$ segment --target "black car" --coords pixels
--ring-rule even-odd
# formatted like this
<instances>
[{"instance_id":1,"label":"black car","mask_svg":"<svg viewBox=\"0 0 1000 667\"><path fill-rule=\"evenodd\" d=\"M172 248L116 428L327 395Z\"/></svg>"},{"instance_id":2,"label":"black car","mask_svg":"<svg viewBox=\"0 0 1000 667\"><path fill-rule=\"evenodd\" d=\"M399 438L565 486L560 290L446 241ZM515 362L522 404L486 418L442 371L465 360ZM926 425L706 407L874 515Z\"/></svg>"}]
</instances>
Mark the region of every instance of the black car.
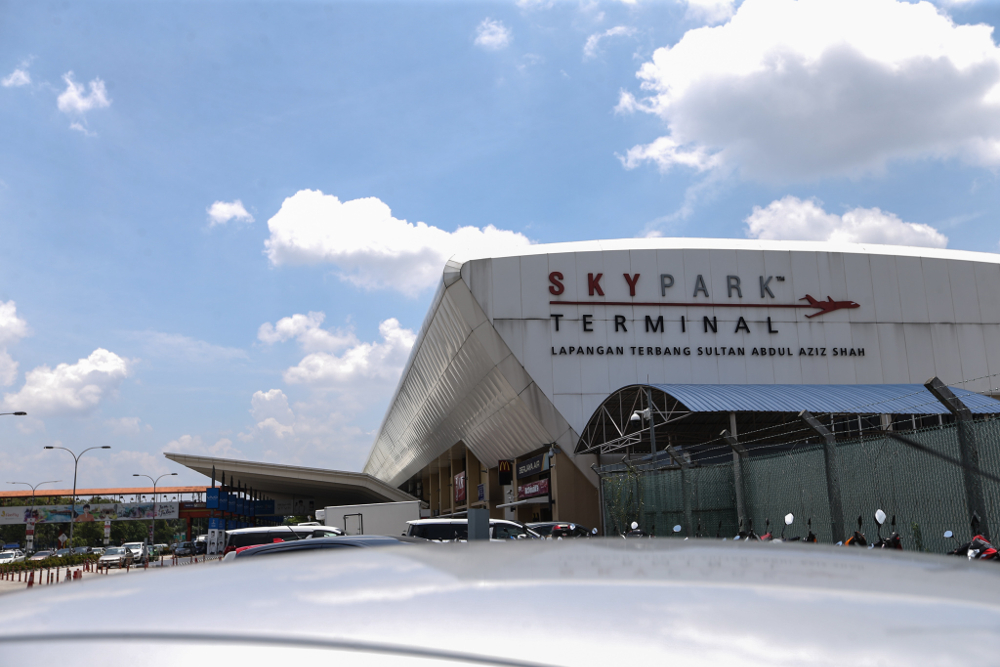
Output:
<instances>
[{"instance_id":1,"label":"black car","mask_svg":"<svg viewBox=\"0 0 1000 667\"><path fill-rule=\"evenodd\" d=\"M362 548L389 546L427 541L419 538L396 537L373 535L356 535L296 540L251 546L237 551L231 558L239 559L258 556L287 554L325 549Z\"/></svg>"},{"instance_id":2,"label":"black car","mask_svg":"<svg viewBox=\"0 0 1000 667\"><path fill-rule=\"evenodd\" d=\"M581 525L570 522L537 522L525 524L526 526L546 538L556 539L561 537L565 538L572 537L589 537L593 534L591 530Z\"/></svg>"}]
</instances>

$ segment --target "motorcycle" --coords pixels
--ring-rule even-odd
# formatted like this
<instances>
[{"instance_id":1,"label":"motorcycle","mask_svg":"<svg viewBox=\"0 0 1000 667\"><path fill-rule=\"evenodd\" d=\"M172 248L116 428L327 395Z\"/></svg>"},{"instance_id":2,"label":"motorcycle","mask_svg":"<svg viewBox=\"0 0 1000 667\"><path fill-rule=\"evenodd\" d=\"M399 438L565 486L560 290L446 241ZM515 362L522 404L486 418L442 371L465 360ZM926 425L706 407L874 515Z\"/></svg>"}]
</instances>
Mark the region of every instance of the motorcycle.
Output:
<instances>
[{"instance_id":1,"label":"motorcycle","mask_svg":"<svg viewBox=\"0 0 1000 667\"><path fill-rule=\"evenodd\" d=\"M880 532L881 528L885 521L886 515L883 510L877 509L874 516L877 526L877 534L878 540L870 546L873 548L878 548L902 550L901 538L895 528L897 522L894 514L891 522L892 530L891 535L887 538L882 538Z\"/></svg>"}]
</instances>

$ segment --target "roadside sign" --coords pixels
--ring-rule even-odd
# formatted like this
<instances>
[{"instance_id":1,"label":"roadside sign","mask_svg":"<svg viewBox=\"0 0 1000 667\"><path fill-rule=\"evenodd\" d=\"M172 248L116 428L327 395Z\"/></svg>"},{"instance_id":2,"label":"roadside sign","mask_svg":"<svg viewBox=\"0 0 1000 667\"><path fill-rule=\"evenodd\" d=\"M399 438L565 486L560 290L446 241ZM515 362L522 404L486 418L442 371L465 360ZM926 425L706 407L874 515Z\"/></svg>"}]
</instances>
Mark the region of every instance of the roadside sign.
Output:
<instances>
[{"instance_id":1,"label":"roadside sign","mask_svg":"<svg viewBox=\"0 0 1000 667\"><path fill-rule=\"evenodd\" d=\"M110 541L111 525L111 520L105 520L104 525L104 545L108 545Z\"/></svg>"},{"instance_id":2,"label":"roadside sign","mask_svg":"<svg viewBox=\"0 0 1000 667\"><path fill-rule=\"evenodd\" d=\"M66 533L61 533L58 537L58 541L61 545L65 543L68 539L67 535L64 534Z\"/></svg>"}]
</instances>

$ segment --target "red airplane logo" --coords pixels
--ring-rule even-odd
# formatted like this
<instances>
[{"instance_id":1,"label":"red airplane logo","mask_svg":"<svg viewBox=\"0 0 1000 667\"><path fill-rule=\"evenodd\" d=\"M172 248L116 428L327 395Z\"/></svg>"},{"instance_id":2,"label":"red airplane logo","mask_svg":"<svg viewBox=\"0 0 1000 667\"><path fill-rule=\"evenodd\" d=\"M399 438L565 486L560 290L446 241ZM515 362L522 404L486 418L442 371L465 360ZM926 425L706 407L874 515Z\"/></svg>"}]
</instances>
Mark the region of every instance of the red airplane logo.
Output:
<instances>
[{"instance_id":1,"label":"red airplane logo","mask_svg":"<svg viewBox=\"0 0 1000 667\"><path fill-rule=\"evenodd\" d=\"M819 312L807 315L806 318L811 318L842 309L848 309L859 308L860 304L850 301L834 301L829 295L826 301L818 300L807 294L802 300L808 300L810 305L808 307L818 308Z\"/></svg>"}]
</instances>

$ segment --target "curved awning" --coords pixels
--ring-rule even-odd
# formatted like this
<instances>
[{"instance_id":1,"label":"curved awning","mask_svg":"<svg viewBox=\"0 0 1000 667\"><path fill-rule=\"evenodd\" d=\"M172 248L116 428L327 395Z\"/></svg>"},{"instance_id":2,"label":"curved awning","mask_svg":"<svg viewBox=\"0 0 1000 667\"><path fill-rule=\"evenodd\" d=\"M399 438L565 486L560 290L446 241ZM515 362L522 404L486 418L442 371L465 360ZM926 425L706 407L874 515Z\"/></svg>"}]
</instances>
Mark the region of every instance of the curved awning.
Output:
<instances>
[{"instance_id":1,"label":"curved awning","mask_svg":"<svg viewBox=\"0 0 1000 667\"><path fill-rule=\"evenodd\" d=\"M759 384L736 385L724 384L638 384L623 387L609 395L591 416L578 441L576 453L607 453L625 449L642 451L649 446L649 398L655 408L657 433L662 429L678 444L689 446L716 438L722 428L730 429L734 423L741 423L740 432L749 429L757 433L794 421L803 410L819 415L828 415L835 421L848 421L848 429L861 428L863 420L882 423L880 415L904 415L912 419L912 429L921 418L947 414L948 410L921 384L821 385ZM1000 400L952 386L953 393L976 415L1000 414ZM788 435L775 434L771 439L781 440Z\"/></svg>"},{"instance_id":2,"label":"curved awning","mask_svg":"<svg viewBox=\"0 0 1000 667\"><path fill-rule=\"evenodd\" d=\"M805 410L815 413L848 414L906 414L926 415L946 413L947 409L921 384L810 385L764 384L731 385L652 384L651 386L673 397L691 412L798 412ZM952 388L953 393L975 414L1000 414L1000 400L958 388Z\"/></svg>"}]
</instances>

